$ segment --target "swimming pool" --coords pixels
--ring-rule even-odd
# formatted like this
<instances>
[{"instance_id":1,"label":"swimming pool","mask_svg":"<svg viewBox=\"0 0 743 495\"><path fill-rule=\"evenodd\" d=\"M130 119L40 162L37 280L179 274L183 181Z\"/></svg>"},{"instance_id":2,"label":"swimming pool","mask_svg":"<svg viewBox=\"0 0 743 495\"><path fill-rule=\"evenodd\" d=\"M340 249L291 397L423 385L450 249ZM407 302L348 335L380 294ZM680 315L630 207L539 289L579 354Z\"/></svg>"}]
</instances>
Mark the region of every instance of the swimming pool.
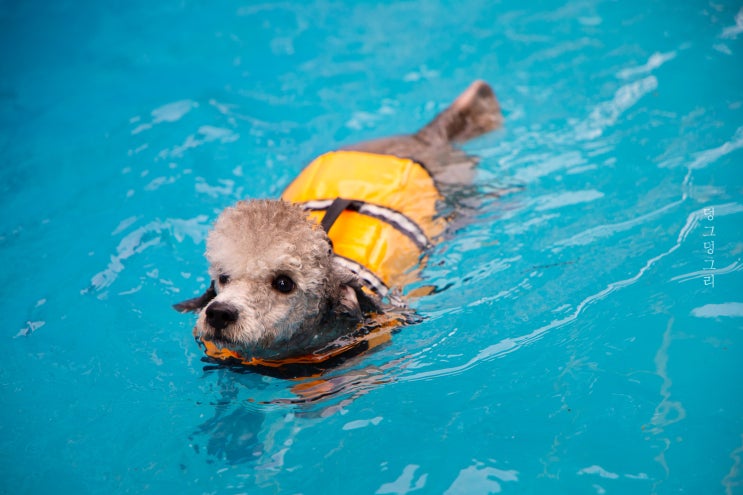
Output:
<instances>
[{"instance_id":1,"label":"swimming pool","mask_svg":"<svg viewBox=\"0 0 743 495\"><path fill-rule=\"evenodd\" d=\"M743 264L743 174L743 12L736 2L563 2L467 1L269 3L165 2L47 4L39 1L1 3L0 156L3 343L0 488L7 493L600 493L741 493L743 444ZM292 381L205 367L191 333L193 318L172 312L170 305L205 288L204 236L220 209L244 197L275 197L309 159L337 145L417 129L477 77L491 82L504 108L506 127L465 147L482 158L477 182L484 193L510 187L511 193L481 206L475 221L433 251L421 284L445 289L414 302L424 321L395 335L391 343L324 377L328 382ZM334 392L323 400L298 404L303 393Z\"/></svg>"}]
</instances>

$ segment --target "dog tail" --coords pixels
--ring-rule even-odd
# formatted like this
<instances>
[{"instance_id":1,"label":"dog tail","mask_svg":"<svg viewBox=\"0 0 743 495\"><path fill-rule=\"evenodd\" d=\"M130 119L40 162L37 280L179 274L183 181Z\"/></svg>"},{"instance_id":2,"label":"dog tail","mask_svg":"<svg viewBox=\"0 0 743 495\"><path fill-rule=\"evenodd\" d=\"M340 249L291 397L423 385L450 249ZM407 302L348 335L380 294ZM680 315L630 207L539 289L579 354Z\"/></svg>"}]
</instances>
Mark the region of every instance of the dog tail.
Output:
<instances>
[{"instance_id":1,"label":"dog tail","mask_svg":"<svg viewBox=\"0 0 743 495\"><path fill-rule=\"evenodd\" d=\"M485 82L481 80L476 80L446 109L437 116L417 133L418 137L431 144L446 143L462 143L488 132L496 129L501 126L503 119L499 103L491 87Z\"/></svg>"}]
</instances>

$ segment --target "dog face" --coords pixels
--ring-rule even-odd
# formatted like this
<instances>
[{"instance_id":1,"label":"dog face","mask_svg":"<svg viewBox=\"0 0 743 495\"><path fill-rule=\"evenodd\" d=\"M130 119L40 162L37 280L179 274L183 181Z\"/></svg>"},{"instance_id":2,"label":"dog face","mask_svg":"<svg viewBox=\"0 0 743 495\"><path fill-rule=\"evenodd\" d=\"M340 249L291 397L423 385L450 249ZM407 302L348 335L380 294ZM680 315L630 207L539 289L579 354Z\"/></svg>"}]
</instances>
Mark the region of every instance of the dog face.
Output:
<instances>
[{"instance_id":1,"label":"dog face","mask_svg":"<svg viewBox=\"0 0 743 495\"><path fill-rule=\"evenodd\" d=\"M363 317L361 305L370 303L357 278L350 272L335 263L331 243L323 230L308 218L299 207L280 201L243 201L225 211L220 215L207 239L207 256L212 285L203 296L175 305L178 310L199 310L196 326L198 336L246 356L277 359L319 348L353 328Z\"/></svg>"}]
</instances>

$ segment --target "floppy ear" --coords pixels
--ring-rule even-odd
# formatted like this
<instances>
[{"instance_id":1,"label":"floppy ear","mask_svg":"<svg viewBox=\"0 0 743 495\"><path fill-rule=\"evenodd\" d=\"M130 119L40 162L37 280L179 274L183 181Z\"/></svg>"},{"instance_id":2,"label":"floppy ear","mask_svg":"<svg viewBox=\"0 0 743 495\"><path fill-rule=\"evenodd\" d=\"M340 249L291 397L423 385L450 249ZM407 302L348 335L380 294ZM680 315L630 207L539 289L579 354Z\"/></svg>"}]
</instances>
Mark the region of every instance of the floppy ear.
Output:
<instances>
[{"instance_id":1,"label":"floppy ear","mask_svg":"<svg viewBox=\"0 0 743 495\"><path fill-rule=\"evenodd\" d=\"M355 320L359 320L363 319L363 314L355 290L350 286L345 284L341 286L340 295L336 309L337 312Z\"/></svg>"},{"instance_id":2,"label":"floppy ear","mask_svg":"<svg viewBox=\"0 0 743 495\"><path fill-rule=\"evenodd\" d=\"M382 312L381 301L377 295L366 291L356 279L351 282L341 285L341 291L339 305L340 312L358 320L362 320L365 314L375 312Z\"/></svg>"},{"instance_id":3,"label":"floppy ear","mask_svg":"<svg viewBox=\"0 0 743 495\"><path fill-rule=\"evenodd\" d=\"M363 288L363 285L358 276L342 265L334 263L332 268L333 274L332 278L336 280L337 286L339 289L338 295L332 302L332 310L335 314L351 318L357 321L363 320L366 314L375 312L382 313L382 302L379 296Z\"/></svg>"},{"instance_id":4,"label":"floppy ear","mask_svg":"<svg viewBox=\"0 0 743 495\"><path fill-rule=\"evenodd\" d=\"M382 303L380 298L377 294L364 290L360 285L354 288L362 313L366 313L375 312L379 313L383 312Z\"/></svg>"},{"instance_id":5,"label":"floppy ear","mask_svg":"<svg viewBox=\"0 0 743 495\"><path fill-rule=\"evenodd\" d=\"M173 305L173 308L182 313L189 312L195 312L199 311L207 305L210 301L216 297L216 292L214 288L214 282L212 279L211 284L203 294L195 298L183 301Z\"/></svg>"}]
</instances>

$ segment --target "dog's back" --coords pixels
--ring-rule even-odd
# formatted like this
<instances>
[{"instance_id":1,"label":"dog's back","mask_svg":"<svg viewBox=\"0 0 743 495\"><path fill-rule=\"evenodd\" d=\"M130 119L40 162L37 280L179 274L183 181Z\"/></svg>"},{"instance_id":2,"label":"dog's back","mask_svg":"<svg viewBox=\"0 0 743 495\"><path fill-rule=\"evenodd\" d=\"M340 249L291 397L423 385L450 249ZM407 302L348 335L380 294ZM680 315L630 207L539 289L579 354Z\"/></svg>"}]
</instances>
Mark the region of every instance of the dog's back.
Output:
<instances>
[{"instance_id":1,"label":"dog's back","mask_svg":"<svg viewBox=\"0 0 743 495\"><path fill-rule=\"evenodd\" d=\"M323 155L307 166L282 194L282 199L302 205L327 232L339 261L363 279L368 287L384 297L392 286L402 287L416 278L416 266L425 250L432 245L445 228L443 219L437 217L437 205L446 193L446 188L471 183L475 160L453 146L497 128L502 120L499 105L491 88L483 81L476 81L447 108L415 134L388 138L367 142Z\"/></svg>"},{"instance_id":2,"label":"dog's back","mask_svg":"<svg viewBox=\"0 0 743 495\"><path fill-rule=\"evenodd\" d=\"M407 157L424 164L439 185L444 187L470 184L473 179L476 159L455 148L454 145L463 143L502 126L503 118L499 103L491 87L485 81L477 80L456 98L454 102L415 134L397 136L369 141L350 146L345 149Z\"/></svg>"}]
</instances>

